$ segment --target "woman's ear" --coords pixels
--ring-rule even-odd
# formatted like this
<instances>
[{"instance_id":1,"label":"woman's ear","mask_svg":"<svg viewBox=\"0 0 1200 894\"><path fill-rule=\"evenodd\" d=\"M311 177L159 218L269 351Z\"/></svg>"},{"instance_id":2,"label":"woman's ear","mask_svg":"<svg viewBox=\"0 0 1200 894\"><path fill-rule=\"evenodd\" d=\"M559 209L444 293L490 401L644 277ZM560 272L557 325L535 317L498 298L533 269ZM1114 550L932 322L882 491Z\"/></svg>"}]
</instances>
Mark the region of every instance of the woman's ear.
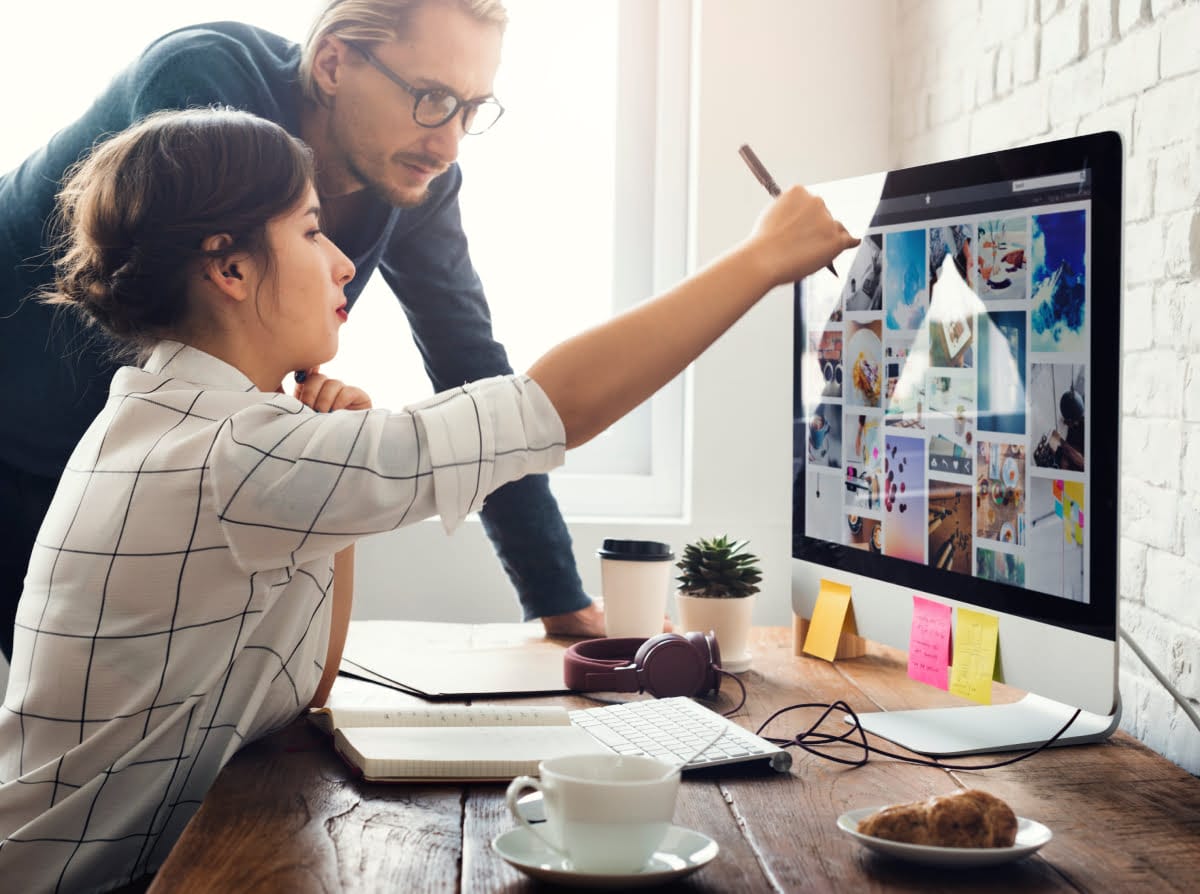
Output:
<instances>
[{"instance_id":1,"label":"woman's ear","mask_svg":"<svg viewBox=\"0 0 1200 894\"><path fill-rule=\"evenodd\" d=\"M232 243L232 239L227 233L207 237L202 243L201 248L208 255L201 266L201 276L215 287L224 295L236 301L242 301L250 296L249 267L249 257L245 253L215 254L226 250Z\"/></svg>"},{"instance_id":2,"label":"woman's ear","mask_svg":"<svg viewBox=\"0 0 1200 894\"><path fill-rule=\"evenodd\" d=\"M341 81L341 76L347 63L350 48L341 38L330 35L323 38L319 43L313 57L312 76L322 95L330 99L336 94Z\"/></svg>"}]
</instances>

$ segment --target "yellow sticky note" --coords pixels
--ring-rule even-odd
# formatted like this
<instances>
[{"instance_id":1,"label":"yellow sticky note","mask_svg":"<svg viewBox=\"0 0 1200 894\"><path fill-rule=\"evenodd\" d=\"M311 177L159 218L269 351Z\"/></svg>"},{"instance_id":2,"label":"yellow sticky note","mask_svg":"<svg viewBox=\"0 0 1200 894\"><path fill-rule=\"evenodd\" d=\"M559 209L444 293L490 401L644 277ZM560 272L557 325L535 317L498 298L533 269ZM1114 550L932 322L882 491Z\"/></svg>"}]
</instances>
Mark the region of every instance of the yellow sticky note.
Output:
<instances>
[{"instance_id":1,"label":"yellow sticky note","mask_svg":"<svg viewBox=\"0 0 1200 894\"><path fill-rule=\"evenodd\" d=\"M991 704L991 687L995 664L998 635L998 617L960 607L956 611L956 622L953 640L953 662L950 675L950 692L983 704Z\"/></svg>"},{"instance_id":2,"label":"yellow sticky note","mask_svg":"<svg viewBox=\"0 0 1200 894\"><path fill-rule=\"evenodd\" d=\"M829 661L833 661L837 651L839 639L844 626L851 599L851 588L847 585L833 582L822 579L817 600L803 646L803 651Z\"/></svg>"},{"instance_id":3,"label":"yellow sticky note","mask_svg":"<svg viewBox=\"0 0 1200 894\"><path fill-rule=\"evenodd\" d=\"M1083 545L1084 510L1084 487L1082 483L1074 482L1065 482L1065 494L1063 519L1065 538L1068 543Z\"/></svg>"}]
</instances>

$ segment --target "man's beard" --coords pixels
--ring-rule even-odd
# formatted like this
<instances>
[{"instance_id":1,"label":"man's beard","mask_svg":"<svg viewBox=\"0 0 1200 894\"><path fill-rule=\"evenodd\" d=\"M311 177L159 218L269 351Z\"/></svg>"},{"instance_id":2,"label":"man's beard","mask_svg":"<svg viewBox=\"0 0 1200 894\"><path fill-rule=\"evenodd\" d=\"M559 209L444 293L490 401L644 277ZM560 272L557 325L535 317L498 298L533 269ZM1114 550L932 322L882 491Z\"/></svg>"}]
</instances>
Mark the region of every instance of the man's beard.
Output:
<instances>
[{"instance_id":1,"label":"man's beard","mask_svg":"<svg viewBox=\"0 0 1200 894\"><path fill-rule=\"evenodd\" d=\"M379 180L364 173L351 159L348 163L349 173L365 188L368 193L391 207L400 208L414 208L423 204L429 199L430 191L428 187L421 191L419 195L414 196L411 191L400 191Z\"/></svg>"}]
</instances>

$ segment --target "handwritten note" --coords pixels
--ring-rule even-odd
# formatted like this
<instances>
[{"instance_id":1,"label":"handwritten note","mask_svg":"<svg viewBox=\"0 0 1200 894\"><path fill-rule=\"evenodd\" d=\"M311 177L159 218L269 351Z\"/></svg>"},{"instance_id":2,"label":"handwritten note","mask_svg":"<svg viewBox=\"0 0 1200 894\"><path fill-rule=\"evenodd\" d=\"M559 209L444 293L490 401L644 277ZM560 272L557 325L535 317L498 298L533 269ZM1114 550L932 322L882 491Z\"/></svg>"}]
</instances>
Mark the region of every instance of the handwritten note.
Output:
<instances>
[{"instance_id":1,"label":"handwritten note","mask_svg":"<svg viewBox=\"0 0 1200 894\"><path fill-rule=\"evenodd\" d=\"M803 646L803 651L832 662L836 655L840 636L846 623L846 617L851 604L851 588L846 585L822 579L817 600Z\"/></svg>"},{"instance_id":2,"label":"handwritten note","mask_svg":"<svg viewBox=\"0 0 1200 894\"><path fill-rule=\"evenodd\" d=\"M946 690L948 686L952 624L952 610L950 606L913 595L913 613L909 643L908 676L913 679Z\"/></svg>"},{"instance_id":3,"label":"handwritten note","mask_svg":"<svg viewBox=\"0 0 1200 894\"><path fill-rule=\"evenodd\" d=\"M991 704L991 686L995 664L998 635L998 620L995 616L959 607L957 611L957 619L954 633L953 664L951 670L949 691L953 693L983 704Z\"/></svg>"}]
</instances>

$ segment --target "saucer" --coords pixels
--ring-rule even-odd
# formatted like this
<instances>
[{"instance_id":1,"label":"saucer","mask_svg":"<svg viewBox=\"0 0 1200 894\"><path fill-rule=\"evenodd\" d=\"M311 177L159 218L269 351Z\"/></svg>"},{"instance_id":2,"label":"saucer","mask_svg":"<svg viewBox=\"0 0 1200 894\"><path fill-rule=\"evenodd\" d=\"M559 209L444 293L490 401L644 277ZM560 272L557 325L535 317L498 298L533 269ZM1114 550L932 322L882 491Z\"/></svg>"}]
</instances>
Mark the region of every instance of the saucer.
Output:
<instances>
[{"instance_id":1,"label":"saucer","mask_svg":"<svg viewBox=\"0 0 1200 894\"><path fill-rule=\"evenodd\" d=\"M563 885L590 888L618 888L650 887L686 876L709 863L719 852L718 844L706 835L683 827L671 825L663 841L642 870L634 873L601 873L576 871L567 864L566 860L523 827L519 826L497 835L491 846L506 862L533 878Z\"/></svg>"},{"instance_id":2,"label":"saucer","mask_svg":"<svg viewBox=\"0 0 1200 894\"><path fill-rule=\"evenodd\" d=\"M919 845L883 839L858 832L859 822L883 808L875 807L849 811L838 818L837 826L871 850L909 861L948 868L990 866L1014 861L1034 853L1053 838L1050 830L1041 823L1017 816L1018 827L1014 846L999 848L962 848Z\"/></svg>"}]
</instances>

